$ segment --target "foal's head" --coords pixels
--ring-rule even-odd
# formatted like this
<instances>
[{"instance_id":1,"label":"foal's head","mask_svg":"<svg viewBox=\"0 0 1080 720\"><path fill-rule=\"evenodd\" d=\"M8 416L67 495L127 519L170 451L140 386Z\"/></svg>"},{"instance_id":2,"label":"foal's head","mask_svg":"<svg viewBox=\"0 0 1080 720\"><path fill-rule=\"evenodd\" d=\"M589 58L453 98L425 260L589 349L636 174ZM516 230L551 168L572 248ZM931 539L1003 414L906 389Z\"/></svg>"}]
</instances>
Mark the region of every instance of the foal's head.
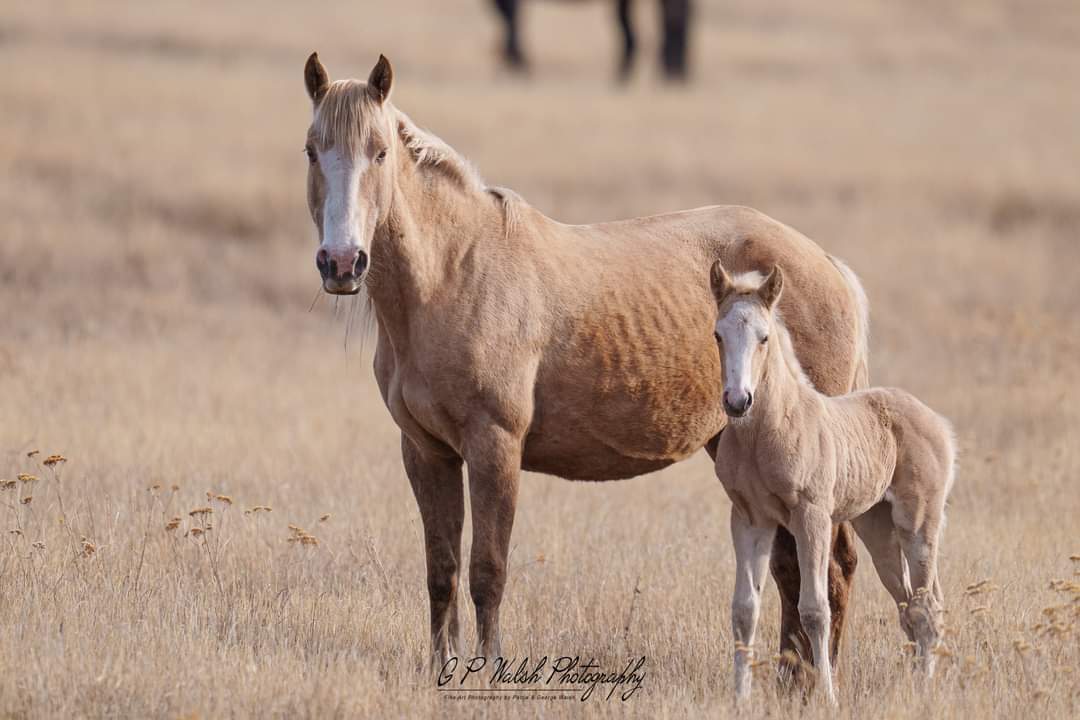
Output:
<instances>
[{"instance_id":1,"label":"foal's head","mask_svg":"<svg viewBox=\"0 0 1080 720\"><path fill-rule=\"evenodd\" d=\"M764 373L770 337L775 329L775 308L783 288L783 274L778 265L762 282L756 273L731 279L718 260L711 269L710 283L718 308L718 318L714 330L721 352L723 379L723 404L726 415L738 419L748 413L754 401L754 393Z\"/></svg>"},{"instance_id":2,"label":"foal's head","mask_svg":"<svg viewBox=\"0 0 1080 720\"><path fill-rule=\"evenodd\" d=\"M387 59L381 55L366 83L350 80L332 81L314 52L305 63L305 85L314 107L313 120L308 130L305 150L309 163L307 190L309 209L319 234L320 245L316 257L316 265L322 277L324 291L334 294L356 294L360 289L361 280L368 266L371 243L376 228L386 220L392 194L392 170L396 148L393 116L388 103L392 82L392 69Z\"/></svg>"}]
</instances>

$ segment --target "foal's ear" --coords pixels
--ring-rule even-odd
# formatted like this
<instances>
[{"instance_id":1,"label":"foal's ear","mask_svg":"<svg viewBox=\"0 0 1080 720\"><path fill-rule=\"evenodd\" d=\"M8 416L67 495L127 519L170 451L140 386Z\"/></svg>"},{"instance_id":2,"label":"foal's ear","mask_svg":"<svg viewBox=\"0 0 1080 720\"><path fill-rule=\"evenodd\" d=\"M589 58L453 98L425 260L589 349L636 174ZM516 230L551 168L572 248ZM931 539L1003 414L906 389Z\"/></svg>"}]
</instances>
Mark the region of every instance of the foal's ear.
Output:
<instances>
[{"instance_id":1,"label":"foal's ear","mask_svg":"<svg viewBox=\"0 0 1080 720\"><path fill-rule=\"evenodd\" d=\"M368 80L368 89L376 101L381 104L389 98L393 79L393 71L389 61L384 55L380 54L379 59L375 66L372 70Z\"/></svg>"},{"instance_id":2,"label":"foal's ear","mask_svg":"<svg viewBox=\"0 0 1080 720\"><path fill-rule=\"evenodd\" d=\"M783 289L784 281L783 270L776 264L757 292L763 301L770 309L774 308L780 297Z\"/></svg>"},{"instance_id":3,"label":"foal's ear","mask_svg":"<svg viewBox=\"0 0 1080 720\"><path fill-rule=\"evenodd\" d=\"M304 70L304 76L306 88L309 95L314 104L318 104L328 89L330 82L328 74L325 68L319 59L317 53L313 52L307 59Z\"/></svg>"},{"instance_id":4,"label":"foal's ear","mask_svg":"<svg viewBox=\"0 0 1080 720\"><path fill-rule=\"evenodd\" d=\"M721 262L717 259L711 267L710 278L710 284L714 297L718 304L723 301L734 288L734 283L728 275L723 267Z\"/></svg>"}]
</instances>

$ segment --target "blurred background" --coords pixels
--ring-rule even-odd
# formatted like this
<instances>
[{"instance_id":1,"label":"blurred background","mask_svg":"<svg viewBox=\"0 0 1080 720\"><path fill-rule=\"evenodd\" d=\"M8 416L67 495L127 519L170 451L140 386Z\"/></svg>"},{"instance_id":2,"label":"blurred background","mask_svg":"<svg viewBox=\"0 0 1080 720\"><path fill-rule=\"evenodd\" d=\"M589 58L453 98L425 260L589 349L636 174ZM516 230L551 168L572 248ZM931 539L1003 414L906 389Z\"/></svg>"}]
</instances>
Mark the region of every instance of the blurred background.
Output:
<instances>
[{"instance_id":1,"label":"blurred background","mask_svg":"<svg viewBox=\"0 0 1080 720\"><path fill-rule=\"evenodd\" d=\"M11 534L2 552L0 666L28 668L25 675L0 677L0 714L387 713L404 701L444 709L410 674L427 649L420 521L399 461L397 433L377 394L367 346L344 335L351 306L317 294L316 235L306 210L304 140L311 110L302 82L303 60L316 49L333 77L365 77L381 52L395 65L394 104L473 161L489 184L512 187L538 209L565 223L601 221L719 203L750 204L803 232L854 267L871 297L871 380L907 387L956 422L963 457L945 549L946 592L958 602L956 650L952 713L1011 713L1041 697L1049 713L1076 709L1076 680L1031 680L1007 643L1036 636L1024 619L1054 599L1048 579L1070 576L1080 514L1077 478L1080 218L1080 6L1071 0L842 1L825 3L695 0L688 29L685 80L665 81L661 2L637 0L628 9L637 33L637 63L620 79L623 42L615 2L521 0L516 21L528 72L506 68L504 24L491 0L82 2L51 1L0 5L0 476L40 475L30 503L4 495ZM650 654L657 689L637 708L655 715L726 706L727 676L692 672L686 664L726 668L731 559L726 527L728 506L703 455L650 478L588 487L532 476L523 485L504 628L511 648ZM840 676L878 703L884 686L901 716L923 707L889 675L900 643L894 613L864 561L850 641ZM212 542L183 535L208 491L236 499ZM303 526L322 543L313 549L288 542L287 522ZM61 480L35 463L53 451L68 456ZM770 603L762 620L763 645L776 648L776 610ZM1075 655L1045 649L1039 668L1049 674ZM989 577L999 595L971 600L964 587ZM635 584L641 596L632 627L620 638ZM984 679L965 695L957 689L966 668ZM274 506L255 523L241 512L257 504ZM410 673L386 670L404 657Z\"/></svg>"}]
</instances>

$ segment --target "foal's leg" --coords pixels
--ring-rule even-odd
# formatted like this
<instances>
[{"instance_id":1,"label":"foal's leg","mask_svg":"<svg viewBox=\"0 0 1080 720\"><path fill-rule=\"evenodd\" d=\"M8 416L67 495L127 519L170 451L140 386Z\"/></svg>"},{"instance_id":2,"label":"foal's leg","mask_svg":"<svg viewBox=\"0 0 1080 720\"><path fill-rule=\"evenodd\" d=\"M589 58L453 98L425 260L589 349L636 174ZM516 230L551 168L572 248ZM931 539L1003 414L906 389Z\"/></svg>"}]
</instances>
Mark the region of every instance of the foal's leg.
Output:
<instances>
[{"instance_id":1,"label":"foal's leg","mask_svg":"<svg viewBox=\"0 0 1080 720\"><path fill-rule=\"evenodd\" d=\"M426 551L427 581L430 605L432 664L437 672L451 658L461 651L461 643L457 603L459 579L461 537L464 514L462 463L460 458L450 455L423 454L411 440L402 434L402 454L405 468L420 510L423 525Z\"/></svg>"},{"instance_id":2,"label":"foal's leg","mask_svg":"<svg viewBox=\"0 0 1080 720\"><path fill-rule=\"evenodd\" d=\"M469 574L471 595L476 608L478 643L477 653L491 661L501 654L499 611L505 586L509 545L515 513L521 462L522 440L501 427L489 424L471 435L466 450L473 532Z\"/></svg>"},{"instance_id":3,"label":"foal's leg","mask_svg":"<svg viewBox=\"0 0 1080 720\"><path fill-rule=\"evenodd\" d=\"M855 529L871 556L879 578L897 605L901 627L909 640L914 641L914 636L907 620L906 608L910 603L913 595L907 566L892 517L892 508L888 502L880 502L852 522Z\"/></svg>"},{"instance_id":4,"label":"foal's leg","mask_svg":"<svg viewBox=\"0 0 1080 720\"><path fill-rule=\"evenodd\" d=\"M731 530L736 558L736 580L732 606L732 627L735 644L734 667L736 698L743 701L749 697L752 677L750 670L756 626L759 616L761 590L764 583L776 525L761 527L752 525L734 505L731 514Z\"/></svg>"},{"instance_id":5,"label":"foal's leg","mask_svg":"<svg viewBox=\"0 0 1080 720\"><path fill-rule=\"evenodd\" d=\"M936 658L932 652L939 642L942 634L940 588L937 577L937 549L940 526L939 518L928 517L920 527L910 530L898 523L898 535L910 568L912 584L915 588L912 600L907 608L907 617L918 647L918 652L927 675L932 676Z\"/></svg>"},{"instance_id":6,"label":"foal's leg","mask_svg":"<svg viewBox=\"0 0 1080 720\"><path fill-rule=\"evenodd\" d=\"M801 625L798 611L801 578L795 540L785 528L779 527L776 532L770 568L781 598L780 679L783 684L811 689L812 685L803 671L802 661L812 662L813 656L808 639ZM839 523L833 529L832 551L829 565L828 592L832 622L830 632L830 661L835 664L838 655L857 564L857 550L855 544L854 531L849 523Z\"/></svg>"},{"instance_id":7,"label":"foal's leg","mask_svg":"<svg viewBox=\"0 0 1080 720\"><path fill-rule=\"evenodd\" d=\"M799 613L801 624L809 639L820 682L823 686L828 702L835 705L836 699L833 684L829 647L830 613L828 592L830 549L833 525L829 514L822 509L811 505L802 505L795 508L791 514L790 529L796 542L801 580L799 603Z\"/></svg>"}]
</instances>

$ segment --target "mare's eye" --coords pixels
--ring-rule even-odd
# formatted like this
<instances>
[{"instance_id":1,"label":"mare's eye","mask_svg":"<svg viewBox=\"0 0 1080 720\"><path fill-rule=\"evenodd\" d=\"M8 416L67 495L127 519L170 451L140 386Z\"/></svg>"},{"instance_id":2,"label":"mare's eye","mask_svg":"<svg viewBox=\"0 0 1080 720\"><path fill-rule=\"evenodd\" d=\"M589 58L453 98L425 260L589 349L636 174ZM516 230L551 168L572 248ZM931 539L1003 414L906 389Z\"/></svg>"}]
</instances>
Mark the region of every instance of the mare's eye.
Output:
<instances>
[{"instance_id":1,"label":"mare's eye","mask_svg":"<svg viewBox=\"0 0 1080 720\"><path fill-rule=\"evenodd\" d=\"M761 337L760 344L763 345L767 344L768 340L768 336Z\"/></svg>"},{"instance_id":2,"label":"mare's eye","mask_svg":"<svg viewBox=\"0 0 1080 720\"><path fill-rule=\"evenodd\" d=\"M317 156L314 149L310 146L306 146L304 149L310 164L315 164L317 161Z\"/></svg>"},{"instance_id":3,"label":"mare's eye","mask_svg":"<svg viewBox=\"0 0 1080 720\"><path fill-rule=\"evenodd\" d=\"M376 155L375 162L377 164L382 164L385 159L387 154L387 150L383 149Z\"/></svg>"}]
</instances>

